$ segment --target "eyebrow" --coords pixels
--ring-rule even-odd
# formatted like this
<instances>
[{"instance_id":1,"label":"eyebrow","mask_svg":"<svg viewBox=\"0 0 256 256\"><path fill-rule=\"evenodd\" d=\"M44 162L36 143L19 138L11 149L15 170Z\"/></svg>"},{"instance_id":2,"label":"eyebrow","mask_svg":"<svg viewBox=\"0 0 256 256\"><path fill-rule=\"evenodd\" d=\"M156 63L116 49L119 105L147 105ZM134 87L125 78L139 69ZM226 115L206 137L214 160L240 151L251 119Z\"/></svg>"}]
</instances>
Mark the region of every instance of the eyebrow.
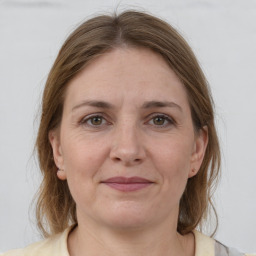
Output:
<instances>
[{"instance_id":1,"label":"eyebrow","mask_svg":"<svg viewBox=\"0 0 256 256\"><path fill-rule=\"evenodd\" d=\"M157 108L172 107L176 108L182 112L182 107L177 104L173 102L165 101L148 101L144 103L143 102L142 108L144 109ZM87 100L89 101L84 101L81 103L77 105L72 108L72 112L77 109L85 106L89 106L106 109L113 109L114 107L114 105L110 103L103 101L91 100Z\"/></svg>"},{"instance_id":2,"label":"eyebrow","mask_svg":"<svg viewBox=\"0 0 256 256\"><path fill-rule=\"evenodd\" d=\"M182 112L182 107L177 104L173 102L165 101L149 101L145 102L142 106L142 108L146 109L153 108L157 108L172 107L176 108Z\"/></svg>"},{"instance_id":3,"label":"eyebrow","mask_svg":"<svg viewBox=\"0 0 256 256\"><path fill-rule=\"evenodd\" d=\"M109 103L104 101L88 100L89 101L84 101L81 103L73 107L72 110L73 111L81 107L86 106L90 106L100 108L110 109L114 108L114 105L113 105Z\"/></svg>"}]
</instances>

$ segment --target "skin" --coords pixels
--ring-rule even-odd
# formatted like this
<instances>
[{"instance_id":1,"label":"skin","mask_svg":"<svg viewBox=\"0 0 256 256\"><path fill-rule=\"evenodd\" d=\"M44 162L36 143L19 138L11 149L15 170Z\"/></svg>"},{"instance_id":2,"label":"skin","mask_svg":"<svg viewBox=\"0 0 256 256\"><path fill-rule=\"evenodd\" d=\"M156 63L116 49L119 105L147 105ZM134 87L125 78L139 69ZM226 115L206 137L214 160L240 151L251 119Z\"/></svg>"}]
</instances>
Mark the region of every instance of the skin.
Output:
<instances>
[{"instance_id":1,"label":"skin","mask_svg":"<svg viewBox=\"0 0 256 256\"><path fill-rule=\"evenodd\" d=\"M49 138L52 145L55 162L60 170L57 174L60 180L67 179L70 190L77 206L78 227L69 235L68 242L69 251L71 256L82 255L114 255L148 255L152 256L161 255L195 255L194 237L192 233L182 236L177 231L177 225L179 202L186 185L188 179L195 175L202 162L207 144L207 128L195 133L186 91L182 83L161 56L147 49L126 47L115 49L97 58L82 71L69 83L64 103L63 116L59 129L49 132ZM140 190L129 192L118 191L101 182L114 176L122 176L127 177L138 176L150 180L152 184ZM107 109L103 104L95 106L87 105L88 101L102 101L112 105ZM145 104L152 101L163 102L173 102L168 106L161 106L157 104Z\"/></svg>"}]
</instances>

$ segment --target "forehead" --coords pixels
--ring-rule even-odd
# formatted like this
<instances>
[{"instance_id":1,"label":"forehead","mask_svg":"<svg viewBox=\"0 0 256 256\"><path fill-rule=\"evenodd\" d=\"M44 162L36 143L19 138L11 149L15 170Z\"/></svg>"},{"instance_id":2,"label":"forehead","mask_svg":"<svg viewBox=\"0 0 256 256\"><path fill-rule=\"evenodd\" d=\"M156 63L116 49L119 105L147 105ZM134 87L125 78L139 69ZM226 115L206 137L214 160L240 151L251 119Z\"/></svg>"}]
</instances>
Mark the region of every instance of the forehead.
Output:
<instances>
[{"instance_id":1,"label":"forehead","mask_svg":"<svg viewBox=\"0 0 256 256\"><path fill-rule=\"evenodd\" d=\"M138 101L160 100L165 101L174 100L181 104L188 103L185 88L180 80L163 58L162 56L146 48L119 48L110 51L98 57L88 65L74 78L70 82L67 89L65 104L76 101L87 100L92 100L96 97L104 100L116 102L133 101L134 105Z\"/></svg>"}]
</instances>

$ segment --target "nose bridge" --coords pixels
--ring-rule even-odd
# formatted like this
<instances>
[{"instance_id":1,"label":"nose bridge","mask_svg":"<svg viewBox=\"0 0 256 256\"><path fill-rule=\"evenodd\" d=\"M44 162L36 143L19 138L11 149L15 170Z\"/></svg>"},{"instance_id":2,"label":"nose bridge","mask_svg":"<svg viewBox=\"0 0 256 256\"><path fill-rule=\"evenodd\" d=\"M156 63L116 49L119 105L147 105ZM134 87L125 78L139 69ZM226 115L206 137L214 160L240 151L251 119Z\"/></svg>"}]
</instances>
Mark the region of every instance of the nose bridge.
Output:
<instances>
[{"instance_id":1,"label":"nose bridge","mask_svg":"<svg viewBox=\"0 0 256 256\"><path fill-rule=\"evenodd\" d=\"M126 118L119 122L116 126L114 130L114 137L112 143L111 153L110 155L113 160L125 163L126 164L132 164L140 162L144 159L145 155L145 153L140 132L140 129L136 122L130 118Z\"/></svg>"}]
</instances>

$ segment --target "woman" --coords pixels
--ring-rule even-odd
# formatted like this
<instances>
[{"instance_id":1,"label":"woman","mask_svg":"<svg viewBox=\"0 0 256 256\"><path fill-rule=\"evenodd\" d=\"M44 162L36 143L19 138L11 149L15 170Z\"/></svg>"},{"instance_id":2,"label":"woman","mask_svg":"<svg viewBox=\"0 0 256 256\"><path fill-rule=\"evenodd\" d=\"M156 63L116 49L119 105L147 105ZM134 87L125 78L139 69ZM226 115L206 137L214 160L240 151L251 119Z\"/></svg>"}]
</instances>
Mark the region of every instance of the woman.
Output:
<instances>
[{"instance_id":1,"label":"woman","mask_svg":"<svg viewBox=\"0 0 256 256\"><path fill-rule=\"evenodd\" d=\"M49 75L44 91L41 121L36 144L43 177L43 181L39 191L37 210L38 226L47 239L22 249L8 252L3 255L60 255L64 256L89 255L177 255L181 256L230 255L243 255L198 232L194 228L203 226L211 206L212 189L219 175L220 157L219 145L214 122L213 104L206 80L190 48L181 36L169 25L163 21L150 15L134 11L127 11L117 16L98 16L83 23L71 34L62 47Z\"/></svg>"}]
</instances>

